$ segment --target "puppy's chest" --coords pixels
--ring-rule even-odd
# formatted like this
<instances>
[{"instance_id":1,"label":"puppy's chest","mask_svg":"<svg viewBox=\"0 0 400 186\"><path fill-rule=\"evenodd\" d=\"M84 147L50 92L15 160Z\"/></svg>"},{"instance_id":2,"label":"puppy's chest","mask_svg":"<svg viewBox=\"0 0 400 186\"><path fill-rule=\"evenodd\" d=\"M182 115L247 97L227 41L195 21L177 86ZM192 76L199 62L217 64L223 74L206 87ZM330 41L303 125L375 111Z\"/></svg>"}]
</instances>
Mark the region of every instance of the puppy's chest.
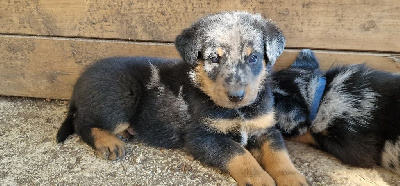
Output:
<instances>
[{"instance_id":1,"label":"puppy's chest","mask_svg":"<svg viewBox=\"0 0 400 186\"><path fill-rule=\"evenodd\" d=\"M232 136L243 145L246 145L248 140L252 136L259 135L266 131L264 130L275 125L275 116L273 111L259 115L258 116L249 118L245 118L242 113L238 112L239 117L230 118L226 118L220 119L222 118L215 119L209 118L205 118L204 121L210 128L216 132Z\"/></svg>"}]
</instances>

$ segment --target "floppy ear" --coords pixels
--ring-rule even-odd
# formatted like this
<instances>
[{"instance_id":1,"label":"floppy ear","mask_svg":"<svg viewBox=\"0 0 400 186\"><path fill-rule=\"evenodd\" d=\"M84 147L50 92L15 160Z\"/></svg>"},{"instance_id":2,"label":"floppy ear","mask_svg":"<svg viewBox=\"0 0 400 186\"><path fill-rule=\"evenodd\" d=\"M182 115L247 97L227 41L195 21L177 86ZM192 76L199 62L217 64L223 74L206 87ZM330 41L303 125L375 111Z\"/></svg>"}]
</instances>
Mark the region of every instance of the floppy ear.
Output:
<instances>
[{"instance_id":1,"label":"floppy ear","mask_svg":"<svg viewBox=\"0 0 400 186\"><path fill-rule=\"evenodd\" d=\"M298 68L310 70L314 70L319 69L319 63L312 50L308 49L302 49L297 56L295 61L291 66L291 68Z\"/></svg>"},{"instance_id":2,"label":"floppy ear","mask_svg":"<svg viewBox=\"0 0 400 186\"><path fill-rule=\"evenodd\" d=\"M282 53L284 49L285 43L285 39L282 33L282 31L271 22L270 21L266 21L266 25L263 29L264 40L265 46L265 54L268 59L269 63L268 65L272 67L276 61L276 60Z\"/></svg>"},{"instance_id":3,"label":"floppy ear","mask_svg":"<svg viewBox=\"0 0 400 186\"><path fill-rule=\"evenodd\" d=\"M197 61L201 47L199 40L200 36L199 38L196 34L196 31L194 27L184 29L180 35L178 35L175 41L175 46L183 60L189 64L189 65L194 66L197 64Z\"/></svg>"}]
</instances>

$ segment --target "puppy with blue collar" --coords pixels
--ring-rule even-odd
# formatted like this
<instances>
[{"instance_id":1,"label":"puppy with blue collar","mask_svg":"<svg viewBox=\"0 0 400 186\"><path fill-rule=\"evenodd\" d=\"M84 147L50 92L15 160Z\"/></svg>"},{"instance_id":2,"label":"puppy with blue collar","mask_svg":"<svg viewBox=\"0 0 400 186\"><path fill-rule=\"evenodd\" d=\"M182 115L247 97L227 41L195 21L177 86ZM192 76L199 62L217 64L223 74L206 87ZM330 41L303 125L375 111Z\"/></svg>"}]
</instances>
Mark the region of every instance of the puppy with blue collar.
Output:
<instances>
[{"instance_id":1,"label":"puppy with blue collar","mask_svg":"<svg viewBox=\"0 0 400 186\"><path fill-rule=\"evenodd\" d=\"M369 68L365 65L359 64L334 67L325 72L320 71L318 61L311 50L305 49L300 52L295 61L289 68L278 71L273 74L274 87L273 92L275 99L275 108L277 119L277 125L284 134L293 140L311 144L335 156L345 163L350 165L362 167L382 166L400 175L400 75L376 70Z\"/></svg>"},{"instance_id":2,"label":"puppy with blue collar","mask_svg":"<svg viewBox=\"0 0 400 186\"><path fill-rule=\"evenodd\" d=\"M281 134L275 127L275 119L270 75L272 66L283 51L285 40L281 31L270 21L264 19L259 15L242 12L226 12L207 16L196 22L177 36L175 44L183 60L142 57L125 57L105 59L95 63L86 69L77 81L71 100L68 114L57 135L57 142L63 142L71 134L76 132L84 142L93 147L100 157L111 160L122 158L125 154L125 143L117 136L128 136L127 132L136 133L135 137L148 145L165 148L181 148L203 163L227 172L241 185L308 185L305 177L296 170L287 154Z\"/></svg>"}]
</instances>

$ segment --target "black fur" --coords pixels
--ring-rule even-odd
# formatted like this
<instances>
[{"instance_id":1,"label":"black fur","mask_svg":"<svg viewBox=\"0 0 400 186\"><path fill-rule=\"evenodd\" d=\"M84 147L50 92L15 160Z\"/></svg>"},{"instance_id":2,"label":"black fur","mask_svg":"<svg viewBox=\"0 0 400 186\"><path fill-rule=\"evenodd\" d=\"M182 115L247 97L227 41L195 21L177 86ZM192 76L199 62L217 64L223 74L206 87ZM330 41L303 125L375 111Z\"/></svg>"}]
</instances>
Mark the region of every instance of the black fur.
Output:
<instances>
[{"instance_id":1,"label":"black fur","mask_svg":"<svg viewBox=\"0 0 400 186\"><path fill-rule=\"evenodd\" d=\"M183 61L152 58L109 58L96 63L85 71L78 80L70 104L78 109L70 109L67 118L60 129L57 139L61 143L69 134L73 133L72 123L74 123L75 129L79 136L85 138L85 132L92 127L101 127L111 131L116 124L129 121L137 134L137 138L150 145L159 147L170 148L184 147L196 157L205 162L215 166L224 167L219 162L242 151L239 144L241 138L235 138L235 134L219 134L202 122L203 118L223 119L240 117L236 109L229 109L217 106L201 91L192 85L187 75L190 68ZM271 111L273 101L269 82L266 80L264 89L254 104L238 109L248 120L252 118ZM170 98L166 99L165 94L160 100L157 89L160 87L155 87L149 90L145 87L151 76L150 63L158 68L161 82L171 91ZM177 109L176 100L180 92L188 105L188 109L184 111ZM91 139L82 139L93 146Z\"/></svg>"},{"instance_id":2,"label":"black fur","mask_svg":"<svg viewBox=\"0 0 400 186\"><path fill-rule=\"evenodd\" d=\"M273 74L274 86L275 105L278 121L278 126L286 136L298 136L308 131L314 139L317 147L334 155L345 163L356 166L367 167L381 165L399 174L400 166L400 150L399 146L400 126L400 75L371 69L363 65L353 65L334 67L324 73L319 70L318 62L311 50L303 50L291 67L277 72ZM322 76L326 76L326 86L315 121L309 121L310 101L313 97L311 93L316 84L316 79Z\"/></svg>"},{"instance_id":3,"label":"black fur","mask_svg":"<svg viewBox=\"0 0 400 186\"><path fill-rule=\"evenodd\" d=\"M274 150L284 150L284 144L280 135L274 127L272 90L270 82L269 72L273 63L283 50L284 38L279 30L259 16L237 12L232 13L228 12L207 17L185 30L176 38L176 46L181 55L183 60L142 57L105 59L95 63L85 70L76 83L71 100L69 113L58 133L57 138L58 143L64 141L68 135L75 131L85 142L97 150L102 150L96 146L102 136L114 139L111 135L122 125L128 123L136 133L135 137L147 144L158 147L167 148L182 148L202 162L229 172L227 165L233 157L249 154L244 147L250 140L249 148L259 148L262 142L271 141ZM253 27L259 28L262 33L255 36L249 35L240 44L244 48L233 48L239 46L230 39L219 41L214 40L204 41L210 36L202 32L220 33L218 29L222 30L233 24L254 32ZM238 92L246 90L246 96L255 91L255 99L249 99L244 103L239 100L222 101L217 99L224 99L228 96L232 87ZM210 61L210 55L216 54L200 55L215 49L216 46L225 52L220 61ZM249 63L243 51L247 46L253 46L252 51L260 58ZM225 17L237 19L254 20L253 24L243 23L234 23L224 22ZM111 145L109 154L114 154L117 158L123 155L120 151L122 147L115 148ZM249 179L244 175L237 175L238 179L245 178L246 183L254 183L250 180L266 179L251 175ZM225 81L228 73L237 73L231 77L231 82ZM248 83L256 85L256 89L247 89ZM268 35L264 40L253 40L259 36ZM218 90L203 88L211 86L220 86ZM219 18L220 24L206 20ZM239 29L233 36L238 39L241 33ZM225 131L224 124L234 126ZM298 174L292 174L297 179L304 179ZM250 122L260 119L268 123ZM251 172L262 168L257 164ZM265 55L272 59L268 61L263 60ZM264 49L263 45L268 45L268 50ZM252 78L258 80L254 82L249 82ZM213 68L205 68L206 64ZM217 27L209 26L214 23ZM243 168L245 173L247 174L247 169ZM260 28L261 21L264 25ZM223 94L218 94L221 89ZM211 94L217 95L211 98ZM266 28L270 30L261 30ZM249 128L240 128L244 126Z\"/></svg>"},{"instance_id":4,"label":"black fur","mask_svg":"<svg viewBox=\"0 0 400 186\"><path fill-rule=\"evenodd\" d=\"M62 124L60 128L58 133L57 134L57 142L59 143L65 141L67 137L75 132L73 124L73 120L76 109L74 104L70 104L69 109L67 116L65 120Z\"/></svg>"}]
</instances>

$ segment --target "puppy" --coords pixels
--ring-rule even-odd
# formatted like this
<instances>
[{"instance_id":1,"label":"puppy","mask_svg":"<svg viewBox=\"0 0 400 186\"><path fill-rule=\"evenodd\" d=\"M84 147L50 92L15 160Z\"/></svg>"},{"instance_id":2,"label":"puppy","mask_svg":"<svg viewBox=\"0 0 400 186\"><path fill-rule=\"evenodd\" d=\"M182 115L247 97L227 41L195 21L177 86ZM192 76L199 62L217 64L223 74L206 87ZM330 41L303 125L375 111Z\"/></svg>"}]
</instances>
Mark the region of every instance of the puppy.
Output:
<instances>
[{"instance_id":1,"label":"puppy","mask_svg":"<svg viewBox=\"0 0 400 186\"><path fill-rule=\"evenodd\" d=\"M275 127L272 91L270 84L271 68L284 48L285 40L280 30L274 24L258 15L241 12L225 12L204 17L182 32L176 39L175 44L183 60L164 59L143 57L127 58L114 58L102 60L89 67L78 79L73 91L68 114L57 135L57 141L62 142L74 131L104 159L121 159L125 153L124 143L116 136L133 128L137 138L149 145L165 148L183 148L194 157L204 163L218 168L229 173L240 185L275 185L274 179L278 185L307 185L306 179L293 166L285 149L281 134Z\"/></svg>"},{"instance_id":2,"label":"puppy","mask_svg":"<svg viewBox=\"0 0 400 186\"><path fill-rule=\"evenodd\" d=\"M335 67L324 73L320 71L318 62L311 50L302 50L298 55L296 60L289 68L276 72L273 76L274 83L273 93L275 97L275 107L277 115L277 125L286 136L296 136L294 140L314 145L323 150L334 155L343 162L353 166L368 167L380 165L400 175L400 75L374 70L362 65L351 65Z\"/></svg>"}]
</instances>

